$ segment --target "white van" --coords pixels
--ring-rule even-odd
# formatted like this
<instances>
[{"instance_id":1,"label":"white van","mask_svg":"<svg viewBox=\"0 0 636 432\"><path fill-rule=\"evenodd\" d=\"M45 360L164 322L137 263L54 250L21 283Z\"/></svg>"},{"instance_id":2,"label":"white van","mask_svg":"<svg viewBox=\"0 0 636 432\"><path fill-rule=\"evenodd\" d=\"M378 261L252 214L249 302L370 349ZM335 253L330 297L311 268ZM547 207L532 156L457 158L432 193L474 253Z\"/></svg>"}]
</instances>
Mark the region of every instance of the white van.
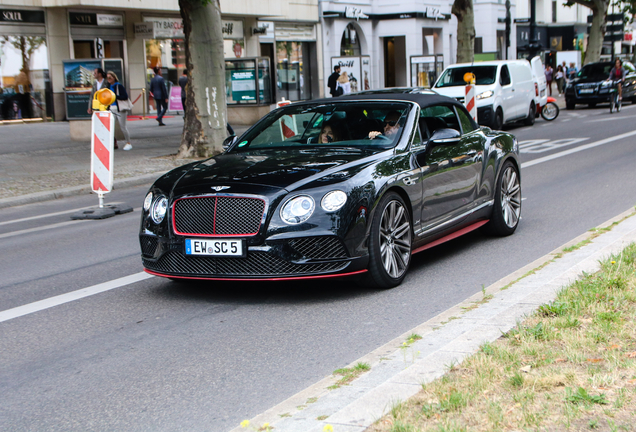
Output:
<instances>
[{"instance_id":1,"label":"white van","mask_svg":"<svg viewBox=\"0 0 636 432\"><path fill-rule=\"evenodd\" d=\"M485 62L457 64L446 68L432 88L439 94L455 98L463 103L465 94L465 87L464 74L471 72L476 75L476 102L478 114L478 124L489 126L494 129L500 129L503 124L522 120L528 125L534 124L536 113L536 103L535 96L537 92L531 64L526 60L506 60L502 61L489 61Z\"/></svg>"},{"instance_id":2,"label":"white van","mask_svg":"<svg viewBox=\"0 0 636 432\"><path fill-rule=\"evenodd\" d=\"M546 105L548 96L547 91L547 83L545 75L545 69L540 57L536 56L531 61L531 66L533 74L533 78L535 81L535 103L537 107L537 117L540 112L540 108Z\"/></svg>"}]
</instances>

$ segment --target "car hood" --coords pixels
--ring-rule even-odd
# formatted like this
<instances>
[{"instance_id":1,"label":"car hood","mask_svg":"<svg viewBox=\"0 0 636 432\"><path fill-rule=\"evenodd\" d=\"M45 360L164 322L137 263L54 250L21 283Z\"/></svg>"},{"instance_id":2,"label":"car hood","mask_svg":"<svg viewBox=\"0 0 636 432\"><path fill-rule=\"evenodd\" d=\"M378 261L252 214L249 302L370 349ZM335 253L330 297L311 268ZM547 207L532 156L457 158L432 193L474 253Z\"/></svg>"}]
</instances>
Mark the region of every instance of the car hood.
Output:
<instances>
[{"instance_id":1,"label":"car hood","mask_svg":"<svg viewBox=\"0 0 636 432\"><path fill-rule=\"evenodd\" d=\"M323 176L346 169L350 170L355 167L365 165L377 157L378 152L351 148L335 149L314 148L307 149L264 150L221 154L193 166L178 182L174 190L175 196L193 193L214 193L213 187L224 187L223 193L245 193L249 191L266 190L294 189Z\"/></svg>"},{"instance_id":2,"label":"car hood","mask_svg":"<svg viewBox=\"0 0 636 432\"><path fill-rule=\"evenodd\" d=\"M571 81L575 84L592 83L600 83L609 79L609 74L607 77L603 77L597 76L581 78L576 78Z\"/></svg>"}]
</instances>

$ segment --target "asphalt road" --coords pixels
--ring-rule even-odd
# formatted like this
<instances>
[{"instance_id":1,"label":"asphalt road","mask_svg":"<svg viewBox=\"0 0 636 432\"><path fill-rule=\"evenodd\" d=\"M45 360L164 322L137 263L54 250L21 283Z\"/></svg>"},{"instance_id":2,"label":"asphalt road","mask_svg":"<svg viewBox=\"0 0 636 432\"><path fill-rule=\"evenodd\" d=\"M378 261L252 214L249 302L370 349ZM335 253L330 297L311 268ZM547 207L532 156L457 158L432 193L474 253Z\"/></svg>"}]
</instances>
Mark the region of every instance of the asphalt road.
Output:
<instances>
[{"instance_id":1,"label":"asphalt road","mask_svg":"<svg viewBox=\"0 0 636 432\"><path fill-rule=\"evenodd\" d=\"M610 115L605 107L562 112L555 122L538 121L533 127L509 127L521 143L523 206L521 224L513 237L491 239L477 232L416 255L407 278L400 287L386 291L365 290L351 282L221 283L181 284L154 277L0 322L0 430L39 431L148 431L225 431L260 413L519 268L636 204L636 175L634 164L636 134L611 141L611 137L632 133L636 114L636 106L625 106L621 113ZM104 283L118 287L117 279L142 272L137 236L139 208L147 188L115 191L106 201L127 203L135 207L134 213L100 221L70 221L69 214L74 209L96 205L96 196L84 196L0 210L0 317L3 311Z\"/></svg>"}]
</instances>

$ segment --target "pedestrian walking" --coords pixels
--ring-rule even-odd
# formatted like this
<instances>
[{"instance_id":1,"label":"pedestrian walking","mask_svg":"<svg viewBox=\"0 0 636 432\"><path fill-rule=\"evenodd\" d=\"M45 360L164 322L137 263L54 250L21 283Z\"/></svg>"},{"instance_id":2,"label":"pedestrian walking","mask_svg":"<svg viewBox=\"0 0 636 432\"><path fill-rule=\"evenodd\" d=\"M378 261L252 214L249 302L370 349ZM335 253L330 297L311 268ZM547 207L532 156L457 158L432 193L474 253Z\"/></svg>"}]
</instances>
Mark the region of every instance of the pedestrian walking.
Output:
<instances>
[{"instance_id":1,"label":"pedestrian walking","mask_svg":"<svg viewBox=\"0 0 636 432\"><path fill-rule=\"evenodd\" d=\"M94 82L93 80L92 88L87 111L90 114L92 114L92 103L95 93L100 90L104 88L109 88L109 85L106 79L106 74L102 68L97 68L93 70Z\"/></svg>"},{"instance_id":2,"label":"pedestrian walking","mask_svg":"<svg viewBox=\"0 0 636 432\"><path fill-rule=\"evenodd\" d=\"M185 117L186 95L186 86L188 82L188 80L187 69L184 69L183 72L182 76L179 78L178 83L181 88L181 97L182 105L184 112L184 119Z\"/></svg>"},{"instance_id":3,"label":"pedestrian walking","mask_svg":"<svg viewBox=\"0 0 636 432\"><path fill-rule=\"evenodd\" d=\"M337 81L337 86L342 89L342 94L345 95L351 93L351 86L349 78L347 73L345 70L340 76Z\"/></svg>"},{"instance_id":4,"label":"pedestrian walking","mask_svg":"<svg viewBox=\"0 0 636 432\"><path fill-rule=\"evenodd\" d=\"M573 80L578 72L578 71L574 62L571 62L568 71L568 76L570 80Z\"/></svg>"},{"instance_id":5,"label":"pedestrian walking","mask_svg":"<svg viewBox=\"0 0 636 432\"><path fill-rule=\"evenodd\" d=\"M547 86L549 90L549 95L552 96L552 90L553 72L554 72L552 67L551 67L548 63L545 68L545 74Z\"/></svg>"},{"instance_id":6,"label":"pedestrian walking","mask_svg":"<svg viewBox=\"0 0 636 432\"><path fill-rule=\"evenodd\" d=\"M555 77L557 84L557 88L559 96L561 96L563 92L564 85L565 75L563 68L560 64L557 68L557 73L556 71Z\"/></svg>"},{"instance_id":7,"label":"pedestrian walking","mask_svg":"<svg viewBox=\"0 0 636 432\"><path fill-rule=\"evenodd\" d=\"M340 75L340 67L341 66L338 65L334 66L334 72L329 76L328 81L328 86L330 90L330 93L332 97L337 97L338 95L337 93L336 95L337 85L337 81Z\"/></svg>"},{"instance_id":8,"label":"pedestrian walking","mask_svg":"<svg viewBox=\"0 0 636 432\"><path fill-rule=\"evenodd\" d=\"M161 74L161 70L159 67L155 67L153 70L155 74L150 83L150 92L154 99L156 104L157 112L157 120L160 126L165 126L162 120L164 115L167 110L168 98L168 94L165 81Z\"/></svg>"},{"instance_id":9,"label":"pedestrian walking","mask_svg":"<svg viewBox=\"0 0 636 432\"><path fill-rule=\"evenodd\" d=\"M114 71L107 71L106 78L110 86L110 90L117 96L114 104L110 106L110 110L114 112L125 138L126 143L123 148L123 150L128 151L132 149L129 132L127 128L127 114L132 108L132 103L124 86L119 82L118 77ZM115 142L115 148L117 148L116 141Z\"/></svg>"}]
</instances>

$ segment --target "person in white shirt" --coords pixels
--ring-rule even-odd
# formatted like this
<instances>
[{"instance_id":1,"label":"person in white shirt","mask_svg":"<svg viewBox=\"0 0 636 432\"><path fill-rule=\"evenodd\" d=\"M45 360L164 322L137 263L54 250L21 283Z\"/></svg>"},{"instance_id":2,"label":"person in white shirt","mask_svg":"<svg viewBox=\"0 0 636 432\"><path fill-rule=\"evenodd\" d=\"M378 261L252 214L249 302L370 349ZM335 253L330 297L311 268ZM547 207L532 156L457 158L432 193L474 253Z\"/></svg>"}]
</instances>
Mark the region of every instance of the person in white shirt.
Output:
<instances>
[{"instance_id":1,"label":"person in white shirt","mask_svg":"<svg viewBox=\"0 0 636 432\"><path fill-rule=\"evenodd\" d=\"M110 86L106 79L106 74L103 69L97 68L93 70L93 75L95 79L93 83L87 112L92 115L92 103L94 95L98 90L105 88L109 88Z\"/></svg>"},{"instance_id":2,"label":"person in white shirt","mask_svg":"<svg viewBox=\"0 0 636 432\"><path fill-rule=\"evenodd\" d=\"M347 73L345 70L340 76L337 80L337 85L341 87L343 90L343 95L347 95L347 94L351 93L351 87L349 82L349 78Z\"/></svg>"}]
</instances>

